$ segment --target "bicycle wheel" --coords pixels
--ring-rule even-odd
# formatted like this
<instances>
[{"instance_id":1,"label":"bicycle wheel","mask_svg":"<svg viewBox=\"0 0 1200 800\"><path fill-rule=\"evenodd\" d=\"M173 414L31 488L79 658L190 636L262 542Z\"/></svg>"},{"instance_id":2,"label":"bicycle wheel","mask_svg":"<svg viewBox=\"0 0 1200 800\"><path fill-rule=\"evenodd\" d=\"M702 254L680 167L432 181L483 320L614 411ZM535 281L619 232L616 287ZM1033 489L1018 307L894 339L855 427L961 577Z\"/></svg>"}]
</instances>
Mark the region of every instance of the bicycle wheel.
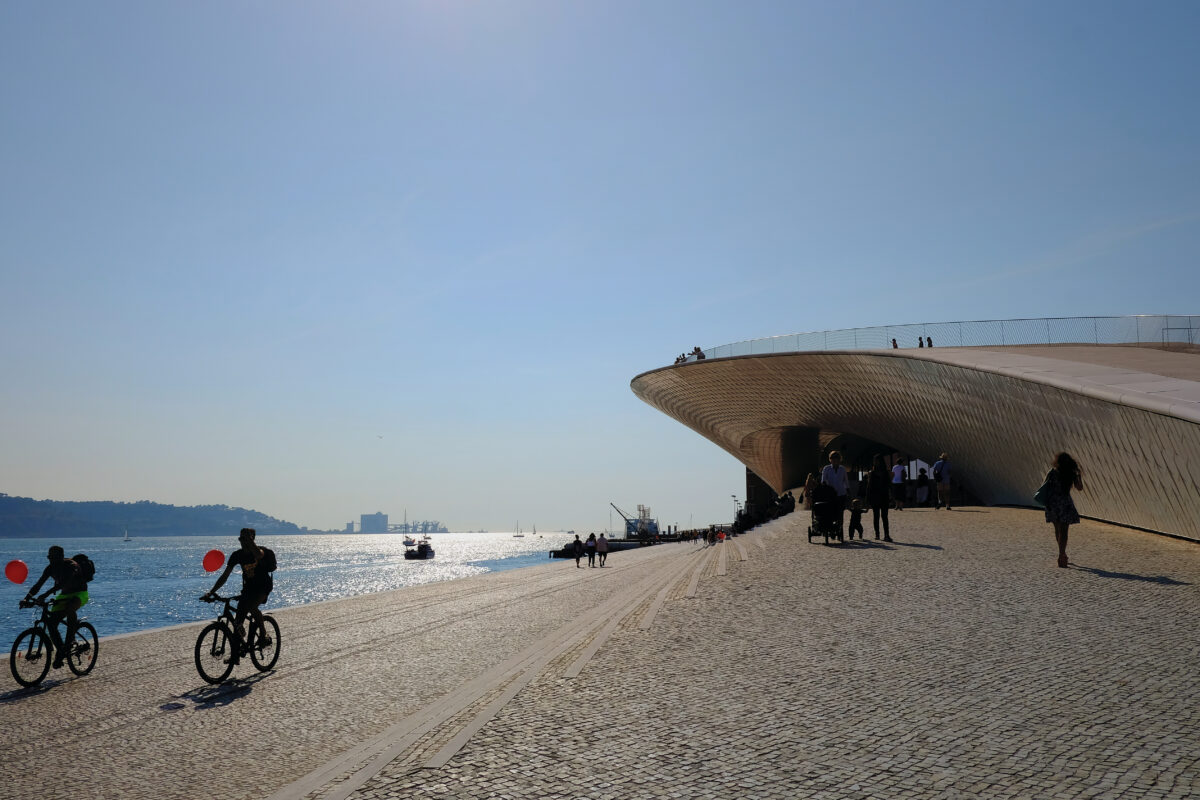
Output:
<instances>
[{"instance_id":1,"label":"bicycle wheel","mask_svg":"<svg viewBox=\"0 0 1200 800\"><path fill-rule=\"evenodd\" d=\"M10 669L15 679L21 686L28 687L37 685L44 679L51 665L52 649L49 637L41 630L35 627L31 627L20 634L15 641L10 652Z\"/></svg>"},{"instance_id":2,"label":"bicycle wheel","mask_svg":"<svg viewBox=\"0 0 1200 800\"><path fill-rule=\"evenodd\" d=\"M251 660L259 671L266 671L271 669L278 659L280 644L280 629L274 618L264 614L262 626L254 625L249 636L249 648Z\"/></svg>"},{"instance_id":3,"label":"bicycle wheel","mask_svg":"<svg viewBox=\"0 0 1200 800\"><path fill-rule=\"evenodd\" d=\"M223 622L212 622L203 629L197 639L195 647L195 664L200 675L206 682L214 684L222 682L230 675L236 662L236 638Z\"/></svg>"},{"instance_id":4,"label":"bicycle wheel","mask_svg":"<svg viewBox=\"0 0 1200 800\"><path fill-rule=\"evenodd\" d=\"M89 622L82 622L77 625L73 640L70 644L66 661L69 668L76 676L86 676L94 667L98 653L98 637L94 627Z\"/></svg>"}]
</instances>

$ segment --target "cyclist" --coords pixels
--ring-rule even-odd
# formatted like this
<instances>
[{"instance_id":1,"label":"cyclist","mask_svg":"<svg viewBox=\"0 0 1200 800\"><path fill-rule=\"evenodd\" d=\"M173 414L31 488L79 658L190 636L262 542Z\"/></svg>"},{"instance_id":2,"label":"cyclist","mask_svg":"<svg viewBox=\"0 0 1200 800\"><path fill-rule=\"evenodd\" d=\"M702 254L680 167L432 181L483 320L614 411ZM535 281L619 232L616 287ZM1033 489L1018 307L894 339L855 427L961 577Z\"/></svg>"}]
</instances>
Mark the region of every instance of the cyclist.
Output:
<instances>
[{"instance_id":1,"label":"cyclist","mask_svg":"<svg viewBox=\"0 0 1200 800\"><path fill-rule=\"evenodd\" d=\"M65 558L63 547L55 545L49 548L47 556L49 563L38 580L31 588L20 605L27 608L36 594L46 581L53 579L52 587L37 599L43 600L55 591L60 592L49 608L48 631L53 643L55 654L53 665L55 669L63 667L65 649L58 626L66 618L68 622L68 638L73 637L78 620L77 611L88 602L87 581L76 561Z\"/></svg>"},{"instance_id":2,"label":"cyclist","mask_svg":"<svg viewBox=\"0 0 1200 800\"><path fill-rule=\"evenodd\" d=\"M239 535L240 548L230 554L226 567L210 591L200 598L208 603L215 600L216 593L226 581L235 566L242 565L243 587L238 604L235 619L239 637L244 641L244 620L247 614L252 615L256 621L261 623L262 615L259 606L265 602L273 588L273 579L270 573L276 569L275 553L268 548L257 546L255 542L256 531L251 528L242 528Z\"/></svg>"}]
</instances>

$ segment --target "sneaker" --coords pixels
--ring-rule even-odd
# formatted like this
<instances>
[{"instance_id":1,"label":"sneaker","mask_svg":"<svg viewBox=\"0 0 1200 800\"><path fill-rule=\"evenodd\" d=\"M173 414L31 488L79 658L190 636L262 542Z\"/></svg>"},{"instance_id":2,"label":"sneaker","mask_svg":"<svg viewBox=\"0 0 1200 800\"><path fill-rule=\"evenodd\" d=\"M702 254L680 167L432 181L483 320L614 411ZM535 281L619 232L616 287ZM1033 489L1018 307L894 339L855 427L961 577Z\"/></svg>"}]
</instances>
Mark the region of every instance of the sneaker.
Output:
<instances>
[{"instance_id":1,"label":"sneaker","mask_svg":"<svg viewBox=\"0 0 1200 800\"><path fill-rule=\"evenodd\" d=\"M64 665L64 657L58 656L54 658L52 665L53 669L61 669Z\"/></svg>"},{"instance_id":2,"label":"sneaker","mask_svg":"<svg viewBox=\"0 0 1200 800\"><path fill-rule=\"evenodd\" d=\"M892 540L890 537L886 537L882 540L885 542L893 542L893 538Z\"/></svg>"}]
</instances>

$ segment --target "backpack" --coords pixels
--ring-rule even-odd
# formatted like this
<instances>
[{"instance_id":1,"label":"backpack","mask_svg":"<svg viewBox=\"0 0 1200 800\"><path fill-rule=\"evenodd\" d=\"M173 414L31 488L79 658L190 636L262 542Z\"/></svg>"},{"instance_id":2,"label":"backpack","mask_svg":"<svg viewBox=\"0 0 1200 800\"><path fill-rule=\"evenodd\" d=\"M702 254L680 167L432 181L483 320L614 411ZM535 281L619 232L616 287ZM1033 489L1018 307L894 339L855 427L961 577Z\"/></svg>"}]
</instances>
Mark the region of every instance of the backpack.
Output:
<instances>
[{"instance_id":1,"label":"backpack","mask_svg":"<svg viewBox=\"0 0 1200 800\"><path fill-rule=\"evenodd\" d=\"M274 552L270 548L260 547L262 553L259 560L259 568L267 573L271 573L277 569L277 564Z\"/></svg>"},{"instance_id":2,"label":"backpack","mask_svg":"<svg viewBox=\"0 0 1200 800\"><path fill-rule=\"evenodd\" d=\"M79 580L85 585L95 578L95 565L87 555L83 553L77 553L69 559L74 562L77 568Z\"/></svg>"}]
</instances>

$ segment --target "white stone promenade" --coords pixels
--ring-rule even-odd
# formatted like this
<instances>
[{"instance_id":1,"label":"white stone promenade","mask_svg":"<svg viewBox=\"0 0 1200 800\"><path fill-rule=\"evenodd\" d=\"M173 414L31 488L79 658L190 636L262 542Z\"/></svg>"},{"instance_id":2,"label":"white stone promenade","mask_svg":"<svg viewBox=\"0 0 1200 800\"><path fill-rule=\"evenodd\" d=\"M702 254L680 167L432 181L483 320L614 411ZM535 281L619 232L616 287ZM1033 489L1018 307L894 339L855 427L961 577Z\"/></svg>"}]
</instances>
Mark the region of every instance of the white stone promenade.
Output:
<instances>
[{"instance_id":1,"label":"white stone promenade","mask_svg":"<svg viewBox=\"0 0 1200 800\"><path fill-rule=\"evenodd\" d=\"M1057 569L1052 534L1038 512L992 508L892 512L893 544L808 545L803 511L718 547L671 545L613 554L606 569L576 569L572 561L277 612L285 636L278 669L216 688L202 684L191 662L198 625L102 641L97 671L83 679L55 672L39 692L18 691L6 669L0 691L0 796L55 798L802 798L1183 798L1200 796L1200 545L1087 521L1071 530L1071 569Z\"/></svg>"}]
</instances>

